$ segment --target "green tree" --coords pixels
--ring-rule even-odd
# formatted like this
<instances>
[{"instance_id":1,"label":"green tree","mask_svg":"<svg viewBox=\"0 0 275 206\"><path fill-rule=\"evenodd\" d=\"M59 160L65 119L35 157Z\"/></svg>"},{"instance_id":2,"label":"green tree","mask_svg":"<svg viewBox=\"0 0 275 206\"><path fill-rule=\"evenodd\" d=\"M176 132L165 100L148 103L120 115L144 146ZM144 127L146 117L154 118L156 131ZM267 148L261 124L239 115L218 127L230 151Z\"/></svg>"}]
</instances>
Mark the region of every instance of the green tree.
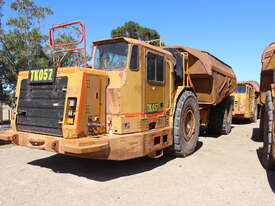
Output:
<instances>
[{"instance_id":1,"label":"green tree","mask_svg":"<svg viewBox=\"0 0 275 206\"><path fill-rule=\"evenodd\" d=\"M145 27L140 26L137 22L131 21L127 21L129 22L125 22L124 25L120 26L115 29L114 28L111 32L111 36L112 38L121 37L127 37L136 39L144 41L148 41L158 39L160 39L160 35L159 34L156 30ZM160 46L159 45L159 42L157 41L152 41L151 44ZM164 45L163 42L162 45Z\"/></svg>"},{"instance_id":2,"label":"green tree","mask_svg":"<svg viewBox=\"0 0 275 206\"><path fill-rule=\"evenodd\" d=\"M47 41L47 36L41 33L40 25L43 19L48 15L52 15L53 11L47 7L40 7L30 0L14 0L10 5L11 9L16 12L16 16L8 18L7 22L5 24L5 29L1 28L0 37L0 97L3 102L11 103L10 94L14 93L18 72L21 71L39 67L48 66L50 58L48 54Z\"/></svg>"}]
</instances>

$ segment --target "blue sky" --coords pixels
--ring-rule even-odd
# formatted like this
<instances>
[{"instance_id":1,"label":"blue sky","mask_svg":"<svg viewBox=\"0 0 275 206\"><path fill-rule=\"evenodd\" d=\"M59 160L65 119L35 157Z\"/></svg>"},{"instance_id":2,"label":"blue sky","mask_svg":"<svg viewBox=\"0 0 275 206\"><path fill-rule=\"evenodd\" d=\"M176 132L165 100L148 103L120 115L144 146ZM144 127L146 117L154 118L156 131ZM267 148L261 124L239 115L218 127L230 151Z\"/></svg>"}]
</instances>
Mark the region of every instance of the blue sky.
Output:
<instances>
[{"instance_id":1,"label":"blue sky","mask_svg":"<svg viewBox=\"0 0 275 206\"><path fill-rule=\"evenodd\" d=\"M88 0L39 0L34 1L42 6L50 6L53 10L55 15L47 17L43 23L43 29L46 33L48 28L53 24L62 23L77 20L82 20L86 23L87 39L89 43L95 40L110 38L110 31L114 28L121 25L126 21L132 20L138 22L140 25L156 29L164 40L167 45L184 45L207 51L211 53L233 67L239 81L244 80L259 80L260 75L261 63L260 59L263 49L270 43L275 40L275 16L274 12L275 8L275 0L245 0L241 1L233 0L198 0L194 1L176 0L164 1L150 0L127 1L121 0L112 1ZM4 14L7 17L12 14L8 8L10 0L6 0Z\"/></svg>"}]
</instances>

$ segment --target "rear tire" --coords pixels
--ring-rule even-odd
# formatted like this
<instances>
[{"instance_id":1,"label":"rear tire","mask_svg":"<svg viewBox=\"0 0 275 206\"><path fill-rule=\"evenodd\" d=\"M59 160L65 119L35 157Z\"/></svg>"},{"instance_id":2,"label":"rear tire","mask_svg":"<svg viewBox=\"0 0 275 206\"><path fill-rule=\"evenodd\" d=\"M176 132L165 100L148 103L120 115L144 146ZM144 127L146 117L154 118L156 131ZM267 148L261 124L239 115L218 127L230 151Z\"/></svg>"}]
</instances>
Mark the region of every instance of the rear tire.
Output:
<instances>
[{"instance_id":1,"label":"rear tire","mask_svg":"<svg viewBox=\"0 0 275 206\"><path fill-rule=\"evenodd\" d=\"M176 110L174 115L173 130L174 139L173 152L176 156L184 157L194 152L198 141L199 130L200 124L199 120L200 118L198 102L196 97L193 92L189 91L184 91L181 95L178 101L176 106Z\"/></svg>"},{"instance_id":2,"label":"rear tire","mask_svg":"<svg viewBox=\"0 0 275 206\"><path fill-rule=\"evenodd\" d=\"M230 133L231 132L232 124L232 117L233 101L233 97L229 96L223 102L216 106L212 108L212 109L209 120L208 128L210 133L217 134L224 134L226 135Z\"/></svg>"},{"instance_id":3,"label":"rear tire","mask_svg":"<svg viewBox=\"0 0 275 206\"><path fill-rule=\"evenodd\" d=\"M257 122L258 110L257 104L255 102L255 105L253 117L251 121L252 122L254 123Z\"/></svg>"},{"instance_id":4,"label":"rear tire","mask_svg":"<svg viewBox=\"0 0 275 206\"><path fill-rule=\"evenodd\" d=\"M273 143L273 110L274 112L272 97L271 91L267 91L266 96L266 101L264 114L263 125L263 148L262 163L264 168L267 169L275 169L275 161L273 157L272 145Z\"/></svg>"},{"instance_id":5,"label":"rear tire","mask_svg":"<svg viewBox=\"0 0 275 206\"><path fill-rule=\"evenodd\" d=\"M263 111L263 106L259 105L257 106L258 110L257 119L260 119Z\"/></svg>"},{"instance_id":6,"label":"rear tire","mask_svg":"<svg viewBox=\"0 0 275 206\"><path fill-rule=\"evenodd\" d=\"M261 109L260 117L260 121L259 136L259 140L263 141L263 137L264 127L264 118L265 110L265 106L262 106Z\"/></svg>"}]
</instances>

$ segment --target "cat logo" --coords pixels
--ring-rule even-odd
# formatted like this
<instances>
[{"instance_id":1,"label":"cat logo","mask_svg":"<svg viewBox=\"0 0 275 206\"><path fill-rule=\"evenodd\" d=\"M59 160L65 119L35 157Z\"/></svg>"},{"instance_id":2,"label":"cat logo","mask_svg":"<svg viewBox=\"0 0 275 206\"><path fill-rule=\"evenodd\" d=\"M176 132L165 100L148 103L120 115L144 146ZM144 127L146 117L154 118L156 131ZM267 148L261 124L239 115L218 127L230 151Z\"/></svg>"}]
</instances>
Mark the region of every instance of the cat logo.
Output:
<instances>
[{"instance_id":1,"label":"cat logo","mask_svg":"<svg viewBox=\"0 0 275 206\"><path fill-rule=\"evenodd\" d=\"M44 69L30 70L29 73L29 81L32 83L49 83L53 82L55 77L55 73L56 73L54 68L42 68Z\"/></svg>"}]
</instances>

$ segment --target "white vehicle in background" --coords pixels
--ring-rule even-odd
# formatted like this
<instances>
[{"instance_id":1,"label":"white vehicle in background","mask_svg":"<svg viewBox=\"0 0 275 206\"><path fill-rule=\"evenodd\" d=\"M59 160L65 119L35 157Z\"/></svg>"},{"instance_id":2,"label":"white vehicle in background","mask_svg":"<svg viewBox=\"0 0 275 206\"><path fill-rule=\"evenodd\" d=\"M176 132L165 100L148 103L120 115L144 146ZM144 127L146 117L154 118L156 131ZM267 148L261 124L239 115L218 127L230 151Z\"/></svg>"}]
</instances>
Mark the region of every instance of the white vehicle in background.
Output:
<instances>
[{"instance_id":1,"label":"white vehicle in background","mask_svg":"<svg viewBox=\"0 0 275 206\"><path fill-rule=\"evenodd\" d=\"M9 106L1 102L0 103L0 125L6 124L10 124L10 122L12 118L12 108Z\"/></svg>"}]
</instances>

